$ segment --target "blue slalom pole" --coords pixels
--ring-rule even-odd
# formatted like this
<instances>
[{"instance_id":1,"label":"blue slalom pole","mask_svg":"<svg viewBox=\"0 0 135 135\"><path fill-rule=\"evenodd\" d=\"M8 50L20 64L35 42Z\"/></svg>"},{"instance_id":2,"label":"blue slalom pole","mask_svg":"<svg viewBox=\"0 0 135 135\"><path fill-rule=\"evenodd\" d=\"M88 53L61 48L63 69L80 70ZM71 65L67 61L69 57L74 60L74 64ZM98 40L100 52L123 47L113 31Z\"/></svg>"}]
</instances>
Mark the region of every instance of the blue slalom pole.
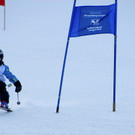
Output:
<instances>
[{"instance_id":1,"label":"blue slalom pole","mask_svg":"<svg viewBox=\"0 0 135 135\"><path fill-rule=\"evenodd\" d=\"M70 36L72 25L74 14L75 7L76 3L76 0L74 0L74 2L73 7L71 20L70 25L68 36L67 41L65 52L65 54L64 58L62 71L61 76L60 84L58 98L57 104L56 113L59 113L59 108L60 104L61 94L63 82L65 68L67 56L69 44Z\"/></svg>"},{"instance_id":2,"label":"blue slalom pole","mask_svg":"<svg viewBox=\"0 0 135 135\"><path fill-rule=\"evenodd\" d=\"M117 47L117 38L118 37L114 36L114 74L113 87L113 110L115 113L116 109L116 61Z\"/></svg>"},{"instance_id":3,"label":"blue slalom pole","mask_svg":"<svg viewBox=\"0 0 135 135\"><path fill-rule=\"evenodd\" d=\"M113 83L113 112L117 111L116 110L116 62L117 58L116 60L117 56L116 58L117 54L117 0L115 0L116 8L115 6L116 10L115 8L116 15L115 13L116 17L115 24L116 24L115 29L114 42L114 77L113 80L114 78Z\"/></svg>"}]
</instances>

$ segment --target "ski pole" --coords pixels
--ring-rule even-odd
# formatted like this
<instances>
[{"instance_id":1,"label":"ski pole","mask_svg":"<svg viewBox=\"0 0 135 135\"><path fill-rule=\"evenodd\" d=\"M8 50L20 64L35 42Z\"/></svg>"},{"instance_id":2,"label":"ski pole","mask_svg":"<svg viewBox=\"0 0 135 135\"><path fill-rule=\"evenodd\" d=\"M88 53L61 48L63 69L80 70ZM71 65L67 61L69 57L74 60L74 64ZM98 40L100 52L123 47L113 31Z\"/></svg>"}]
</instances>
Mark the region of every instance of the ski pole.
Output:
<instances>
[{"instance_id":1,"label":"ski pole","mask_svg":"<svg viewBox=\"0 0 135 135\"><path fill-rule=\"evenodd\" d=\"M20 105L21 103L19 100L19 93L17 91L17 104Z\"/></svg>"}]
</instances>

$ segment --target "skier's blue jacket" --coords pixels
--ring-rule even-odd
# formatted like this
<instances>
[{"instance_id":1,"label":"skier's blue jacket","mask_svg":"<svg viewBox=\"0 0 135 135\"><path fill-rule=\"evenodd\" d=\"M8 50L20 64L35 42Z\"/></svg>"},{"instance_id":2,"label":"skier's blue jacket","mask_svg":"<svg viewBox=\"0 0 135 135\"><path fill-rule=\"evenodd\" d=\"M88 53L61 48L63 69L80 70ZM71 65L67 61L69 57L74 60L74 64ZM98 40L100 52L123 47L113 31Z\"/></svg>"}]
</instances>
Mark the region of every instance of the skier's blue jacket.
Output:
<instances>
[{"instance_id":1,"label":"skier's blue jacket","mask_svg":"<svg viewBox=\"0 0 135 135\"><path fill-rule=\"evenodd\" d=\"M12 74L12 72L10 72L9 67L6 65L2 64L0 67L0 81L4 82L5 84L6 79L5 81L5 77L11 82L14 84L17 80L18 82L18 80L15 75Z\"/></svg>"}]
</instances>

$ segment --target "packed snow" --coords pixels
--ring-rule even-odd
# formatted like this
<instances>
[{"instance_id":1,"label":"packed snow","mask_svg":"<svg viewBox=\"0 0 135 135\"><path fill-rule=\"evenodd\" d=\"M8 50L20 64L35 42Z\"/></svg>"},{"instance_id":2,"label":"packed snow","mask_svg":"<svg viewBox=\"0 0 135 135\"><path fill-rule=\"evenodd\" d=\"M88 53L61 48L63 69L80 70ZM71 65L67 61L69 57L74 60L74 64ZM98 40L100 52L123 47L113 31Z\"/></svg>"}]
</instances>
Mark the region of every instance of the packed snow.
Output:
<instances>
[{"instance_id":1,"label":"packed snow","mask_svg":"<svg viewBox=\"0 0 135 135\"><path fill-rule=\"evenodd\" d=\"M18 77L22 84L23 88L19 95L20 105L17 105L17 96L14 86L7 88L10 94L10 102L9 106L14 110L11 114L0 110L0 135L134 135L135 133L135 61L135 48L134 27L135 21L134 17L135 7L134 9L135 1L133 0L128 1L126 0L118 1L118 35L117 58L117 70L116 103L116 112L112 112L113 96L113 68L114 46L114 36L111 34L94 35L75 38L71 38L70 41L63 84L60 108L60 113L56 114L56 109L61 73L66 43L69 27L73 4L73 0L6 0L6 31L3 30L3 14L4 8L0 6L0 49L2 49L4 53L4 62L9 66L12 73ZM114 3L114 0L77 0L77 5L106 5ZM6 83L9 84L8 80Z\"/></svg>"}]
</instances>

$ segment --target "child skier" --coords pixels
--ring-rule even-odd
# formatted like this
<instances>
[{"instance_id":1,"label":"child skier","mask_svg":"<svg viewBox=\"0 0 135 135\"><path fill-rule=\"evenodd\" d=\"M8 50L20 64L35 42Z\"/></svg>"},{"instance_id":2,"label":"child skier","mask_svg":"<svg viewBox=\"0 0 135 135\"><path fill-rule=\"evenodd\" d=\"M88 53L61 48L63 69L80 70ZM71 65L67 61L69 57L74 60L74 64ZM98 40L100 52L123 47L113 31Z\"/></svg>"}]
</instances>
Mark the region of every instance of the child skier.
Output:
<instances>
[{"instance_id":1,"label":"child skier","mask_svg":"<svg viewBox=\"0 0 135 135\"><path fill-rule=\"evenodd\" d=\"M16 77L16 76L12 74L9 70L9 67L8 66L4 64L3 59L4 55L1 49L0 50L0 100L1 104L0 107L3 107L8 109L9 98L9 94L7 90L6 89L5 77L11 82L13 83L15 87L16 87L15 92L20 92L22 88L22 86L20 82Z\"/></svg>"}]
</instances>

